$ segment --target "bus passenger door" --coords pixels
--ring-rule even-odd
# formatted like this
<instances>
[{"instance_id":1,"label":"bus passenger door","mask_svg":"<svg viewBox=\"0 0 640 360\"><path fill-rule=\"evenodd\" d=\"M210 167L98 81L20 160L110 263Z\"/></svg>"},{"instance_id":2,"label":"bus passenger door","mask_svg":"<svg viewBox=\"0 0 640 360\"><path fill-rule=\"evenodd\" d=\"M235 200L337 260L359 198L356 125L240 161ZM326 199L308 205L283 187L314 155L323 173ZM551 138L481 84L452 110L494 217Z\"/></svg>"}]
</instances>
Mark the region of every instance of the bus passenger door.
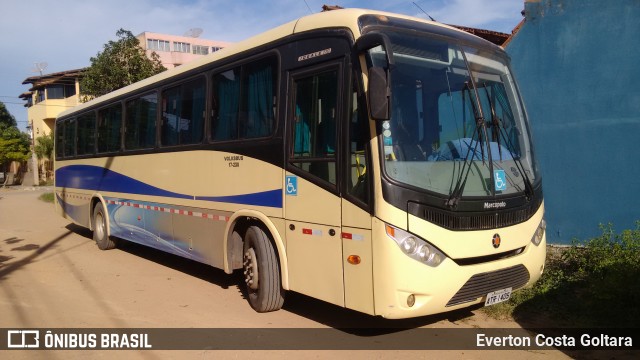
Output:
<instances>
[{"instance_id":1,"label":"bus passenger door","mask_svg":"<svg viewBox=\"0 0 640 360\"><path fill-rule=\"evenodd\" d=\"M337 141L339 117L342 111L340 102L344 67L342 62L332 62L292 73L289 80L288 117L288 165L284 181L285 191L285 214L287 226L287 254L290 289L344 307L344 290L341 233L341 201L338 188L339 178L337 162L339 141Z\"/></svg>"}]
</instances>

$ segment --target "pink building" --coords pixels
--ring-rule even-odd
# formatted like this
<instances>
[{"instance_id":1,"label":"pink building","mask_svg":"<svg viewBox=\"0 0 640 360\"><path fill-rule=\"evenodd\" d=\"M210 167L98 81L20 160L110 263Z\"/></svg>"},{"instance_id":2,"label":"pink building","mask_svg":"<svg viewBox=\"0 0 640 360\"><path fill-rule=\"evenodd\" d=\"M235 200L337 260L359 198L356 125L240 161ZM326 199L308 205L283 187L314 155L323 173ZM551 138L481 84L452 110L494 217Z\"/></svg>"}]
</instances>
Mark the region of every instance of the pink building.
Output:
<instances>
[{"instance_id":1,"label":"pink building","mask_svg":"<svg viewBox=\"0 0 640 360\"><path fill-rule=\"evenodd\" d=\"M140 41L140 46L146 51L148 58L152 52L156 52L160 57L162 64L168 69L184 64L201 56L206 55L219 50L229 45L227 42L203 39L197 38L202 30L196 29L189 30L189 36L179 36L148 32L144 32L136 36Z\"/></svg>"}]
</instances>

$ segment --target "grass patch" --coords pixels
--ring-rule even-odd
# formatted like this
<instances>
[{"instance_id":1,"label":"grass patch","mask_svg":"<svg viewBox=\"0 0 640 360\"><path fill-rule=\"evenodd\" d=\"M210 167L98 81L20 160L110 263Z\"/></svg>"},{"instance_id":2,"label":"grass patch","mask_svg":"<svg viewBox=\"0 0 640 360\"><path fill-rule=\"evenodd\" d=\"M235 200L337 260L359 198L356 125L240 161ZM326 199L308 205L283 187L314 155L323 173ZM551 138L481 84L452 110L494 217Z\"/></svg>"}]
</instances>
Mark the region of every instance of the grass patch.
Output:
<instances>
[{"instance_id":1,"label":"grass patch","mask_svg":"<svg viewBox=\"0 0 640 360\"><path fill-rule=\"evenodd\" d=\"M570 247L548 247L545 271L539 281L530 288L520 290L514 293L509 301L482 309L489 315L495 318L511 318L519 322L541 327L636 327L640 322L640 288L639 284L640 272L640 220L634 230L625 230L616 234L611 224L601 227L602 235L584 242L575 241Z\"/></svg>"},{"instance_id":2,"label":"grass patch","mask_svg":"<svg viewBox=\"0 0 640 360\"><path fill-rule=\"evenodd\" d=\"M53 192L47 192L45 193L44 193L39 196L39 200L50 203L53 203L54 201L54 196Z\"/></svg>"},{"instance_id":3,"label":"grass patch","mask_svg":"<svg viewBox=\"0 0 640 360\"><path fill-rule=\"evenodd\" d=\"M45 181L41 180L39 182L39 186L52 186L54 185L54 181L53 179L49 179Z\"/></svg>"}]
</instances>

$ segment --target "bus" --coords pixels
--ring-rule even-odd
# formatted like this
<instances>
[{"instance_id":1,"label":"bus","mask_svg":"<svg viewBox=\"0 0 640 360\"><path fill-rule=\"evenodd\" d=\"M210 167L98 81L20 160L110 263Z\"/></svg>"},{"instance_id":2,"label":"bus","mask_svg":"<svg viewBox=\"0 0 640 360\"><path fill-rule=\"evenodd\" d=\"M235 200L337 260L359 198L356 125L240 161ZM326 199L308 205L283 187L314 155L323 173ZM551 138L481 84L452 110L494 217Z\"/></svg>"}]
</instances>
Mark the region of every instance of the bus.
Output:
<instances>
[{"instance_id":1,"label":"bus","mask_svg":"<svg viewBox=\"0 0 640 360\"><path fill-rule=\"evenodd\" d=\"M506 53L499 46L440 23L401 15L360 9L344 9L306 16L191 62L92 100L59 115L55 127L55 207L58 214L91 231L99 249L112 249L121 241L138 243L224 270L227 274L242 271L250 306L259 313L281 309L286 293L292 291L363 313L392 319L422 316L480 304L491 305L508 299L512 292L536 282L544 270L546 243L542 186L527 117Z\"/></svg>"}]
</instances>

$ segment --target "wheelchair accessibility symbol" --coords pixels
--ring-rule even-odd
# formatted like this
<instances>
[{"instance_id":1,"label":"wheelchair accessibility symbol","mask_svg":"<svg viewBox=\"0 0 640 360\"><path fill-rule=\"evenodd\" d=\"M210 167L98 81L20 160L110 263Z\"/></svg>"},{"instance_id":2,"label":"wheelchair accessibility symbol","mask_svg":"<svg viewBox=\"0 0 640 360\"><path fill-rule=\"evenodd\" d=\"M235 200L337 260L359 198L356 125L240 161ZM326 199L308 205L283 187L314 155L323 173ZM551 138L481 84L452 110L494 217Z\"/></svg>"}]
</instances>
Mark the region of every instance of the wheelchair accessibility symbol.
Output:
<instances>
[{"instance_id":1,"label":"wheelchair accessibility symbol","mask_svg":"<svg viewBox=\"0 0 640 360\"><path fill-rule=\"evenodd\" d=\"M285 192L286 190L286 195L291 196L297 196L297 176L286 176L286 187Z\"/></svg>"},{"instance_id":2,"label":"wheelchair accessibility symbol","mask_svg":"<svg viewBox=\"0 0 640 360\"><path fill-rule=\"evenodd\" d=\"M503 191L507 189L507 184L505 171L503 170L494 170L495 188L496 191Z\"/></svg>"}]
</instances>

